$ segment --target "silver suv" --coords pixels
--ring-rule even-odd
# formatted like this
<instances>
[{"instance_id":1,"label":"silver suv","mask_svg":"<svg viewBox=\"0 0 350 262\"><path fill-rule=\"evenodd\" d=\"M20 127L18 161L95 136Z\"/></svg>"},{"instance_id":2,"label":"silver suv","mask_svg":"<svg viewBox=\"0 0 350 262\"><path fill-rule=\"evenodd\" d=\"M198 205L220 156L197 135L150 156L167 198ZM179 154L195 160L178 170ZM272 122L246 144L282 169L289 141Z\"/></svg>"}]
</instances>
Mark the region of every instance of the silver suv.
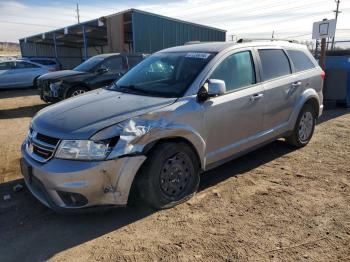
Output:
<instances>
[{"instance_id":1,"label":"silver suv","mask_svg":"<svg viewBox=\"0 0 350 262\"><path fill-rule=\"evenodd\" d=\"M77 209L103 205L124 206L135 193L148 204L158 209L168 208L186 200L197 192L201 172L206 171L276 139L283 138L293 146L302 147L308 143L313 135L316 119L321 115L323 107L322 89L324 73L304 46L285 42L251 42L238 44L226 43L209 43L183 46L166 49L152 55L139 64L108 88L95 90L48 107L39 112L32 120L28 135L23 144L21 165L26 184L33 194L44 204L56 210Z\"/></svg>"}]
</instances>

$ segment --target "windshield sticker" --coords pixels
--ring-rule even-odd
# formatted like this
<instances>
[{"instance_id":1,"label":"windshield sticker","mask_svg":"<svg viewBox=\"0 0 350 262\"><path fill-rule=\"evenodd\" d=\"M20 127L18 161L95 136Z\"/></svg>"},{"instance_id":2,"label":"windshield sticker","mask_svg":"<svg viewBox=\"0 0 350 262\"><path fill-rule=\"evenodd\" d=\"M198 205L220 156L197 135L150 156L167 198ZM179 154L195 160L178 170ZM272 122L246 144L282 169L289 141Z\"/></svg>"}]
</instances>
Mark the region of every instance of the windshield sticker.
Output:
<instances>
[{"instance_id":1,"label":"windshield sticker","mask_svg":"<svg viewBox=\"0 0 350 262\"><path fill-rule=\"evenodd\" d=\"M192 53L187 53L185 57L188 58L204 59L206 59L211 55L208 53L200 53L190 52Z\"/></svg>"}]
</instances>

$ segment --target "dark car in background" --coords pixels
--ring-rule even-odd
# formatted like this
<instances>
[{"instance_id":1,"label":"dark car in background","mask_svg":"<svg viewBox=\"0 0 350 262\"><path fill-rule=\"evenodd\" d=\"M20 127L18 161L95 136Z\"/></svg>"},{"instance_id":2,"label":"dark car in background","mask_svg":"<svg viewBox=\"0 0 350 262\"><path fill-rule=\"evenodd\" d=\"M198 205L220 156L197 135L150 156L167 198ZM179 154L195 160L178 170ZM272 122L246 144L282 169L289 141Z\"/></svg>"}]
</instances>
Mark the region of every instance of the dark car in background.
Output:
<instances>
[{"instance_id":1,"label":"dark car in background","mask_svg":"<svg viewBox=\"0 0 350 262\"><path fill-rule=\"evenodd\" d=\"M118 79L130 69L144 59L148 55L133 53L116 53L112 54L104 54L95 56L87 60L72 70L65 70L49 73L42 76L37 80L37 85L41 99L47 102L56 102L71 97L76 96L91 90L107 86Z\"/></svg>"}]
</instances>

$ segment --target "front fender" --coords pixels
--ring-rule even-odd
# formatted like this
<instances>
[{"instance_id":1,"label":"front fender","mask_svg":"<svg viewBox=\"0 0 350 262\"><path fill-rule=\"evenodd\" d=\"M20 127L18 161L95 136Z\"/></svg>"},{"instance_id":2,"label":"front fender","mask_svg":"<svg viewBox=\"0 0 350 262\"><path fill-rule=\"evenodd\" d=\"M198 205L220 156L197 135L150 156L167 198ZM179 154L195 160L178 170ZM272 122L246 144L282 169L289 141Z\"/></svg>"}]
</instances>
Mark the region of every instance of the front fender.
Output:
<instances>
[{"instance_id":1,"label":"front fender","mask_svg":"<svg viewBox=\"0 0 350 262\"><path fill-rule=\"evenodd\" d=\"M205 159L204 154L206 145L204 140L194 128L188 125L181 123L172 122L164 118L160 119L144 120L146 119L135 118L137 119L130 119L126 121L121 125L112 126L98 133L91 138L93 140L101 140L107 137L111 137L111 134L119 134L119 140L107 158L111 159L126 155L143 154L148 145L150 145L160 140L165 139L180 138L189 142L195 149L200 161L202 169L205 167Z\"/></svg>"},{"instance_id":2,"label":"front fender","mask_svg":"<svg viewBox=\"0 0 350 262\"><path fill-rule=\"evenodd\" d=\"M308 89L304 91L298 99L296 105L293 110L291 115L289 119L289 124L288 129L289 131L293 130L299 114L305 103L313 99L316 101L317 101L318 110L321 110L321 104L322 104L319 97L317 93L314 89Z\"/></svg>"}]
</instances>

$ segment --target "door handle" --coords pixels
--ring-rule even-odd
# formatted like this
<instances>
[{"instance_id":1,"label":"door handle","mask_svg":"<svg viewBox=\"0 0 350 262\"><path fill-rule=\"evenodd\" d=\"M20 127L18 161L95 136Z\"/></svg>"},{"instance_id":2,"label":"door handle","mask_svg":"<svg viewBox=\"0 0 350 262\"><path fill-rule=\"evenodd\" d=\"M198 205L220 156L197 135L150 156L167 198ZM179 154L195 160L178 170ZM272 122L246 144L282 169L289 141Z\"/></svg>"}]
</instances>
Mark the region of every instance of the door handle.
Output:
<instances>
[{"instance_id":1,"label":"door handle","mask_svg":"<svg viewBox=\"0 0 350 262\"><path fill-rule=\"evenodd\" d=\"M256 101L262 98L263 96L263 94L259 93L261 94L255 94L250 97L251 102L252 101Z\"/></svg>"},{"instance_id":2,"label":"door handle","mask_svg":"<svg viewBox=\"0 0 350 262\"><path fill-rule=\"evenodd\" d=\"M295 88L301 86L302 82L300 81L292 83L292 87Z\"/></svg>"}]
</instances>

